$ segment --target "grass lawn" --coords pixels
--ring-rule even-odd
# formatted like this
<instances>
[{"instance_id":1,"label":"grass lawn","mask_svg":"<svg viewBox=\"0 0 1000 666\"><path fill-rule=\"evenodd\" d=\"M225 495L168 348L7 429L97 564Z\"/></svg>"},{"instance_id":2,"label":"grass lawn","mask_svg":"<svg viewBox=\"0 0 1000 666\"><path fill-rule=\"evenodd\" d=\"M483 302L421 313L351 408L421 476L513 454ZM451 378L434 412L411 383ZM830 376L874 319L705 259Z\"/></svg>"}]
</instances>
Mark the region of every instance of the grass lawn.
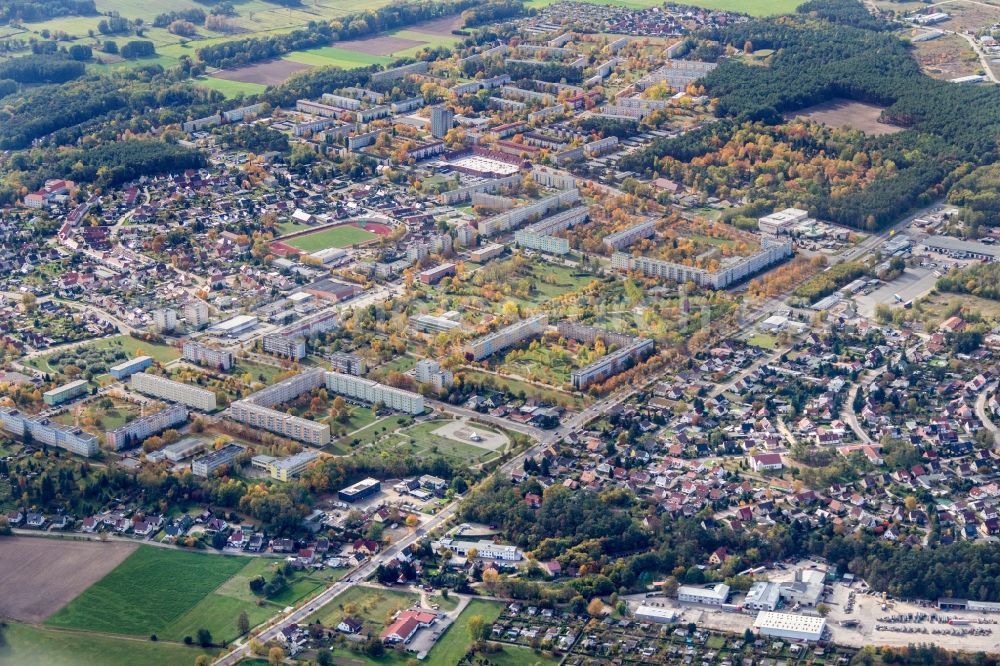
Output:
<instances>
[{"instance_id":1,"label":"grass lawn","mask_svg":"<svg viewBox=\"0 0 1000 666\"><path fill-rule=\"evenodd\" d=\"M136 664L156 664L160 666L190 666L200 654L214 654L218 651L174 643L154 642L143 639L118 638L12 623L3 630L5 642L0 645L0 664L16 664L20 666L132 666Z\"/></svg>"},{"instance_id":2,"label":"grass lawn","mask_svg":"<svg viewBox=\"0 0 1000 666\"><path fill-rule=\"evenodd\" d=\"M434 595L429 597L429 603L439 605L442 611L449 611L453 610L458 606L459 600L456 596L450 595L447 599L440 595Z\"/></svg>"},{"instance_id":3,"label":"grass lawn","mask_svg":"<svg viewBox=\"0 0 1000 666\"><path fill-rule=\"evenodd\" d=\"M99 349L117 347L124 351L129 359L144 355L150 356L160 363L166 363L179 358L181 354L180 350L168 345L152 343L136 339L126 335L119 335L94 341L80 346L85 346ZM27 360L25 364L47 373L54 373L57 371L50 367L47 361L49 354Z\"/></svg>"},{"instance_id":4,"label":"grass lawn","mask_svg":"<svg viewBox=\"0 0 1000 666\"><path fill-rule=\"evenodd\" d=\"M200 77L195 80L196 85L216 90L222 93L228 98L233 98L242 95L247 96L257 94L266 90L266 85L256 83L235 81L212 77Z\"/></svg>"},{"instance_id":5,"label":"grass lawn","mask_svg":"<svg viewBox=\"0 0 1000 666\"><path fill-rule=\"evenodd\" d=\"M330 248L345 248L370 241L378 237L375 233L350 225L342 225L284 241L287 245L309 252L314 252Z\"/></svg>"},{"instance_id":6,"label":"grass lawn","mask_svg":"<svg viewBox=\"0 0 1000 666\"><path fill-rule=\"evenodd\" d=\"M81 414L80 425L86 431L96 435L104 442L106 432L117 429L125 424L129 416L134 418L139 416L141 411L139 406L126 400L113 400L114 406L109 409L104 409L97 405L97 401L91 401L85 404ZM77 424L77 415L70 410L56 415L53 420L64 425L71 426Z\"/></svg>"},{"instance_id":7,"label":"grass lawn","mask_svg":"<svg viewBox=\"0 0 1000 666\"><path fill-rule=\"evenodd\" d=\"M411 369L416 365L417 359L406 355L402 355L380 366L377 371L380 376L385 376L392 372L404 373Z\"/></svg>"},{"instance_id":8,"label":"grass lawn","mask_svg":"<svg viewBox=\"0 0 1000 666\"><path fill-rule=\"evenodd\" d=\"M440 46L450 48L460 41L461 37L450 35L431 34L422 32L418 30L410 30L404 29L389 34L392 36L426 43L393 52L392 57L401 57L414 56L425 48L434 48Z\"/></svg>"},{"instance_id":9,"label":"grass lawn","mask_svg":"<svg viewBox=\"0 0 1000 666\"><path fill-rule=\"evenodd\" d=\"M406 455L411 454L419 457L435 455L439 455L461 464L470 465L485 462L498 456L501 452L433 434L432 433L450 420L438 420L416 424L398 434L379 442L376 446L378 450ZM489 430L477 424L476 428Z\"/></svg>"},{"instance_id":10,"label":"grass lawn","mask_svg":"<svg viewBox=\"0 0 1000 666\"><path fill-rule=\"evenodd\" d=\"M275 225L279 235L285 235L309 229L312 225L298 223L291 221L286 221Z\"/></svg>"},{"instance_id":11,"label":"grass lawn","mask_svg":"<svg viewBox=\"0 0 1000 666\"><path fill-rule=\"evenodd\" d=\"M110 338L105 338L92 344L97 347L104 347L119 346L125 351L129 358L134 358L141 355L147 355L162 363L170 362L180 357L181 352L174 347L167 345L147 342L123 335Z\"/></svg>"},{"instance_id":12,"label":"grass lawn","mask_svg":"<svg viewBox=\"0 0 1000 666\"><path fill-rule=\"evenodd\" d=\"M46 623L52 626L102 632L148 636L154 632L166 636L171 626L196 608L226 581L240 573L249 562L248 558L220 556L142 546L110 573L48 619ZM235 628L236 617L232 616L225 621Z\"/></svg>"},{"instance_id":13,"label":"grass lawn","mask_svg":"<svg viewBox=\"0 0 1000 666\"><path fill-rule=\"evenodd\" d=\"M378 635L385 629L386 622L395 612L412 606L420 598L415 594L401 591L360 587L353 587L335 601L319 611L308 619L307 623L311 623L318 618L325 627L334 627L345 617L353 613L364 621L365 631ZM452 662L436 662L432 661L427 663L457 663L457 660Z\"/></svg>"},{"instance_id":14,"label":"grass lawn","mask_svg":"<svg viewBox=\"0 0 1000 666\"><path fill-rule=\"evenodd\" d=\"M580 368L597 359L597 354L587 350L571 350L550 343L533 350L520 348L507 351L498 369L505 374L516 375L555 387L571 388L571 375L573 371Z\"/></svg>"},{"instance_id":15,"label":"grass lawn","mask_svg":"<svg viewBox=\"0 0 1000 666\"><path fill-rule=\"evenodd\" d=\"M479 615L484 619L486 626L490 626L500 615L503 609L503 605L499 603L473 599L463 611L455 622L447 628L444 634L429 652L427 658L428 664L457 664L470 649L472 642L468 629L469 621L472 616Z\"/></svg>"},{"instance_id":16,"label":"grass lawn","mask_svg":"<svg viewBox=\"0 0 1000 666\"><path fill-rule=\"evenodd\" d=\"M392 57L356 52L343 48L331 46L289 53L283 59L313 66L328 66L333 65L349 69L375 64L386 64L392 61Z\"/></svg>"},{"instance_id":17,"label":"grass lawn","mask_svg":"<svg viewBox=\"0 0 1000 666\"><path fill-rule=\"evenodd\" d=\"M396 414L375 422L356 433L344 437L332 443L331 446L338 450L328 452L335 453L340 453L348 451L352 448L350 443L357 441L356 446L362 446L373 442L386 433L390 433L399 428L401 424L412 421L412 417L401 414Z\"/></svg>"},{"instance_id":18,"label":"grass lawn","mask_svg":"<svg viewBox=\"0 0 1000 666\"><path fill-rule=\"evenodd\" d=\"M501 648L497 652L477 653L477 655L489 660L493 666L533 666L537 664L544 666L557 666L560 662L559 658L543 654L525 646L516 646L508 644L491 643L492 646Z\"/></svg>"},{"instance_id":19,"label":"grass lawn","mask_svg":"<svg viewBox=\"0 0 1000 666\"><path fill-rule=\"evenodd\" d=\"M318 420L322 422L329 422L332 428L338 431L342 430L346 433L348 433L365 428L375 422L376 418L371 408L361 406L349 405L350 417L346 422L342 423L338 421L330 421L329 417Z\"/></svg>"},{"instance_id":20,"label":"grass lawn","mask_svg":"<svg viewBox=\"0 0 1000 666\"><path fill-rule=\"evenodd\" d=\"M765 349L774 350L777 346L777 339L775 336L763 333L758 333L751 336L746 340L749 345Z\"/></svg>"},{"instance_id":21,"label":"grass lawn","mask_svg":"<svg viewBox=\"0 0 1000 666\"><path fill-rule=\"evenodd\" d=\"M261 382L268 385L274 382L276 376L282 373L282 368L243 359L236 362L232 370L231 374L239 376L249 374L254 382Z\"/></svg>"},{"instance_id":22,"label":"grass lawn","mask_svg":"<svg viewBox=\"0 0 1000 666\"><path fill-rule=\"evenodd\" d=\"M922 321L929 328L934 328L954 313L958 307L974 312L978 312L986 321L1000 321L1000 302L968 294L942 293L935 290L926 297L915 301L913 307L916 318Z\"/></svg>"}]
</instances>

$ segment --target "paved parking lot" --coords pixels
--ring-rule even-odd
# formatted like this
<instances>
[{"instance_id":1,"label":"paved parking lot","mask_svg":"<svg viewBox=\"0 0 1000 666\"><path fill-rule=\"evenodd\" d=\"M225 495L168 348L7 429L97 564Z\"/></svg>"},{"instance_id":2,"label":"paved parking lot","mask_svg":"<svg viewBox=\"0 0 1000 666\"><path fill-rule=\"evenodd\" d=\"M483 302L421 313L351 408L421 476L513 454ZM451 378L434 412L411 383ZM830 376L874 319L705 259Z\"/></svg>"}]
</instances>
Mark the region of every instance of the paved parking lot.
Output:
<instances>
[{"instance_id":1,"label":"paved parking lot","mask_svg":"<svg viewBox=\"0 0 1000 666\"><path fill-rule=\"evenodd\" d=\"M886 304L892 306L898 306L902 304L895 298L896 294L905 301L910 301L930 291L935 285L938 278L934 274L934 269L922 267L907 267L903 274L895 280L880 287L868 295L863 294L856 297L859 313L867 317L873 317L877 304Z\"/></svg>"}]
</instances>

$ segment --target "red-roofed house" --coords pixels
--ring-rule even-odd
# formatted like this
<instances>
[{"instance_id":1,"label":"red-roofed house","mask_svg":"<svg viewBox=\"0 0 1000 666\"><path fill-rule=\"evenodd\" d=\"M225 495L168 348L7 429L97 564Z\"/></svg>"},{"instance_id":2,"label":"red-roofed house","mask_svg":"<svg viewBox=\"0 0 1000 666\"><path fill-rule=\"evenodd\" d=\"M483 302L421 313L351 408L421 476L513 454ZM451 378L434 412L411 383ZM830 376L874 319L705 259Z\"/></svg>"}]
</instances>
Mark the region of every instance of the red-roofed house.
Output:
<instances>
[{"instance_id":1,"label":"red-roofed house","mask_svg":"<svg viewBox=\"0 0 1000 666\"><path fill-rule=\"evenodd\" d=\"M759 472L763 470L780 470L783 466L783 461L781 455L776 453L766 453L751 456L749 461L751 466L754 471Z\"/></svg>"},{"instance_id":2,"label":"red-roofed house","mask_svg":"<svg viewBox=\"0 0 1000 666\"><path fill-rule=\"evenodd\" d=\"M429 627L437 621L437 614L430 611L420 610L404 610L398 614L394 620L381 635L381 640L386 643L409 643L413 636L419 629Z\"/></svg>"}]
</instances>

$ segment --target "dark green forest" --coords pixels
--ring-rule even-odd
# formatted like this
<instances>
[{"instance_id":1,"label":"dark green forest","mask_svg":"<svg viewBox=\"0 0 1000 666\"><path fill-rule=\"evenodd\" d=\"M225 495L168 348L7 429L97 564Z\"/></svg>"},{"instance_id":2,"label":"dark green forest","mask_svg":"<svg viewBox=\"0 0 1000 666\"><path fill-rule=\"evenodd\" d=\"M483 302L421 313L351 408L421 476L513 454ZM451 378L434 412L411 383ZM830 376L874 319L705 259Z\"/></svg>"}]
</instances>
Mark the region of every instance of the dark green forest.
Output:
<instances>
[{"instance_id":1,"label":"dark green forest","mask_svg":"<svg viewBox=\"0 0 1000 666\"><path fill-rule=\"evenodd\" d=\"M0 0L0 24L5 24L11 21L18 20L26 22L41 21L64 16L92 16L98 14L94 0Z\"/></svg>"}]
</instances>

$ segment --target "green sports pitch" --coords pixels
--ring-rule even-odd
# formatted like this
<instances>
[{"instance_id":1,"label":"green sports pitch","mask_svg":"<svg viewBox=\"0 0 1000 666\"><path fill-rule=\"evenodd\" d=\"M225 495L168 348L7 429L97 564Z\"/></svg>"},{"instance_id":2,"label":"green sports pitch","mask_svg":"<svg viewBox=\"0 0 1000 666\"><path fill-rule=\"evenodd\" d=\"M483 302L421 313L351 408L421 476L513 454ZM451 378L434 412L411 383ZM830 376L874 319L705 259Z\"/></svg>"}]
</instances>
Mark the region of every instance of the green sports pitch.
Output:
<instances>
[{"instance_id":1,"label":"green sports pitch","mask_svg":"<svg viewBox=\"0 0 1000 666\"><path fill-rule=\"evenodd\" d=\"M330 248L345 248L368 242L378 237L377 234L352 225L342 225L281 241L287 245L308 252L315 252Z\"/></svg>"}]
</instances>

